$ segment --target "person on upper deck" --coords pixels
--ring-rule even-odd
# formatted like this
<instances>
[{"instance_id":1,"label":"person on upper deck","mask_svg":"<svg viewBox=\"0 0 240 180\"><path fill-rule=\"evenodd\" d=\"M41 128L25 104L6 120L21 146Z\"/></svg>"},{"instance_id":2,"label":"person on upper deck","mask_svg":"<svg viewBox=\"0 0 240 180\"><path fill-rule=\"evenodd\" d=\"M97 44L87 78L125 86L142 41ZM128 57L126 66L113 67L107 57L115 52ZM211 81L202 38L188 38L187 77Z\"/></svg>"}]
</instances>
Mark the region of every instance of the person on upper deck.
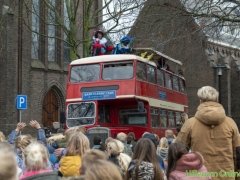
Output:
<instances>
[{"instance_id":1,"label":"person on upper deck","mask_svg":"<svg viewBox=\"0 0 240 180\"><path fill-rule=\"evenodd\" d=\"M127 36L123 37L120 41L120 44L116 44L118 45L114 48L114 50L113 54L131 54L129 53L134 52L134 49L130 48L130 44L131 44L134 38L130 38L129 36Z\"/></svg>"},{"instance_id":2,"label":"person on upper deck","mask_svg":"<svg viewBox=\"0 0 240 180\"><path fill-rule=\"evenodd\" d=\"M164 69L168 71L172 72L170 69L169 65L167 64L166 63L167 59L166 59L162 57L158 59L158 63L157 68L160 69Z\"/></svg>"}]
</instances>

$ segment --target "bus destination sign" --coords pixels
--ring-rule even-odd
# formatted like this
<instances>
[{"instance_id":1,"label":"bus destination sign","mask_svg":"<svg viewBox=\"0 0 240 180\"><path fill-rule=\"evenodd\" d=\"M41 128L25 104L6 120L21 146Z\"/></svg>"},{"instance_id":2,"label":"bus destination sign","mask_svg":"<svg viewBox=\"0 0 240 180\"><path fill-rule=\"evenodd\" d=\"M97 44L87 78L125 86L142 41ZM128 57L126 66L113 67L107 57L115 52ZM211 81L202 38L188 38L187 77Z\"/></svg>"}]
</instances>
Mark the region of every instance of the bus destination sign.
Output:
<instances>
[{"instance_id":1,"label":"bus destination sign","mask_svg":"<svg viewBox=\"0 0 240 180\"><path fill-rule=\"evenodd\" d=\"M167 97L166 92L162 91L159 91L159 98L165 100L167 100Z\"/></svg>"},{"instance_id":2,"label":"bus destination sign","mask_svg":"<svg viewBox=\"0 0 240 180\"><path fill-rule=\"evenodd\" d=\"M101 91L87 92L83 92L82 95L82 100L98 100L111 99L115 99L116 97L116 90L109 90L107 91Z\"/></svg>"}]
</instances>

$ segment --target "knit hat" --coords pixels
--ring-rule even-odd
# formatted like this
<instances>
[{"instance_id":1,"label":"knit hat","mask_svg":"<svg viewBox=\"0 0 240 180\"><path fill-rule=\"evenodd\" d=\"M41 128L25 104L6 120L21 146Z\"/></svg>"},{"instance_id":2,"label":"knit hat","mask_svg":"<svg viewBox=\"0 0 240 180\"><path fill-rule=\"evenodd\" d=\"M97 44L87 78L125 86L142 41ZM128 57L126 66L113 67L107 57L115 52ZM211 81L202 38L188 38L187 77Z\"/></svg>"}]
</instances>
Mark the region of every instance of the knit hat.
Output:
<instances>
[{"instance_id":1,"label":"knit hat","mask_svg":"<svg viewBox=\"0 0 240 180\"><path fill-rule=\"evenodd\" d=\"M147 138L151 140L154 144L157 149L157 143L156 139L154 135L149 133L147 133L143 135L142 138Z\"/></svg>"},{"instance_id":2,"label":"knit hat","mask_svg":"<svg viewBox=\"0 0 240 180\"><path fill-rule=\"evenodd\" d=\"M127 36L123 37L120 41L121 43L127 41L131 42L135 39L133 38L128 37L130 36Z\"/></svg>"}]
</instances>

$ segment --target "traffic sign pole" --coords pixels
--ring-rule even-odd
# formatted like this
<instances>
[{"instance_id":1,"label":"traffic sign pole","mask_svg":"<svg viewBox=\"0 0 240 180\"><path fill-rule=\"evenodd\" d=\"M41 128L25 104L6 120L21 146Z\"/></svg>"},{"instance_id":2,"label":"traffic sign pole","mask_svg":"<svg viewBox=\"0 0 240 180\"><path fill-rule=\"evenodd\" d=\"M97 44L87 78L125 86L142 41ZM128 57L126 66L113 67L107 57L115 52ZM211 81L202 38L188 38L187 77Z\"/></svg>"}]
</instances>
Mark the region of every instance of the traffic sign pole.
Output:
<instances>
[{"instance_id":1,"label":"traffic sign pole","mask_svg":"<svg viewBox=\"0 0 240 180\"><path fill-rule=\"evenodd\" d=\"M22 120L22 110L26 110L27 108L27 96L25 95L17 95L16 102L16 107L19 111L19 121L21 124ZM20 130L20 134L21 136L21 132Z\"/></svg>"},{"instance_id":2,"label":"traffic sign pole","mask_svg":"<svg viewBox=\"0 0 240 180\"><path fill-rule=\"evenodd\" d=\"M19 120L21 124L22 120L22 112L23 111L19 110L20 114L20 120ZM19 132L20 134L21 136L21 131Z\"/></svg>"}]
</instances>

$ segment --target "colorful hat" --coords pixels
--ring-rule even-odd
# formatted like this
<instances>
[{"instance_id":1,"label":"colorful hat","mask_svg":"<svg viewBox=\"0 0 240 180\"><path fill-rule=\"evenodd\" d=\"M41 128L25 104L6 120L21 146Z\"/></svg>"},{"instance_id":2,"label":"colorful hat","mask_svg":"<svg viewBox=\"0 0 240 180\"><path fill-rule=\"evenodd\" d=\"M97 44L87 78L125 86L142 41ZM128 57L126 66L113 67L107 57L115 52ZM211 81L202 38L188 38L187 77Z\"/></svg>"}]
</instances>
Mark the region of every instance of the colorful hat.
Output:
<instances>
[{"instance_id":1,"label":"colorful hat","mask_svg":"<svg viewBox=\"0 0 240 180\"><path fill-rule=\"evenodd\" d=\"M133 38L128 37L130 36L127 36L123 37L120 41L121 43L127 41L131 42L135 39Z\"/></svg>"},{"instance_id":2,"label":"colorful hat","mask_svg":"<svg viewBox=\"0 0 240 180\"><path fill-rule=\"evenodd\" d=\"M97 34L100 33L101 33L103 38L104 34L103 34L102 30L99 30L95 31L95 35L94 33L95 38L98 38Z\"/></svg>"}]
</instances>

